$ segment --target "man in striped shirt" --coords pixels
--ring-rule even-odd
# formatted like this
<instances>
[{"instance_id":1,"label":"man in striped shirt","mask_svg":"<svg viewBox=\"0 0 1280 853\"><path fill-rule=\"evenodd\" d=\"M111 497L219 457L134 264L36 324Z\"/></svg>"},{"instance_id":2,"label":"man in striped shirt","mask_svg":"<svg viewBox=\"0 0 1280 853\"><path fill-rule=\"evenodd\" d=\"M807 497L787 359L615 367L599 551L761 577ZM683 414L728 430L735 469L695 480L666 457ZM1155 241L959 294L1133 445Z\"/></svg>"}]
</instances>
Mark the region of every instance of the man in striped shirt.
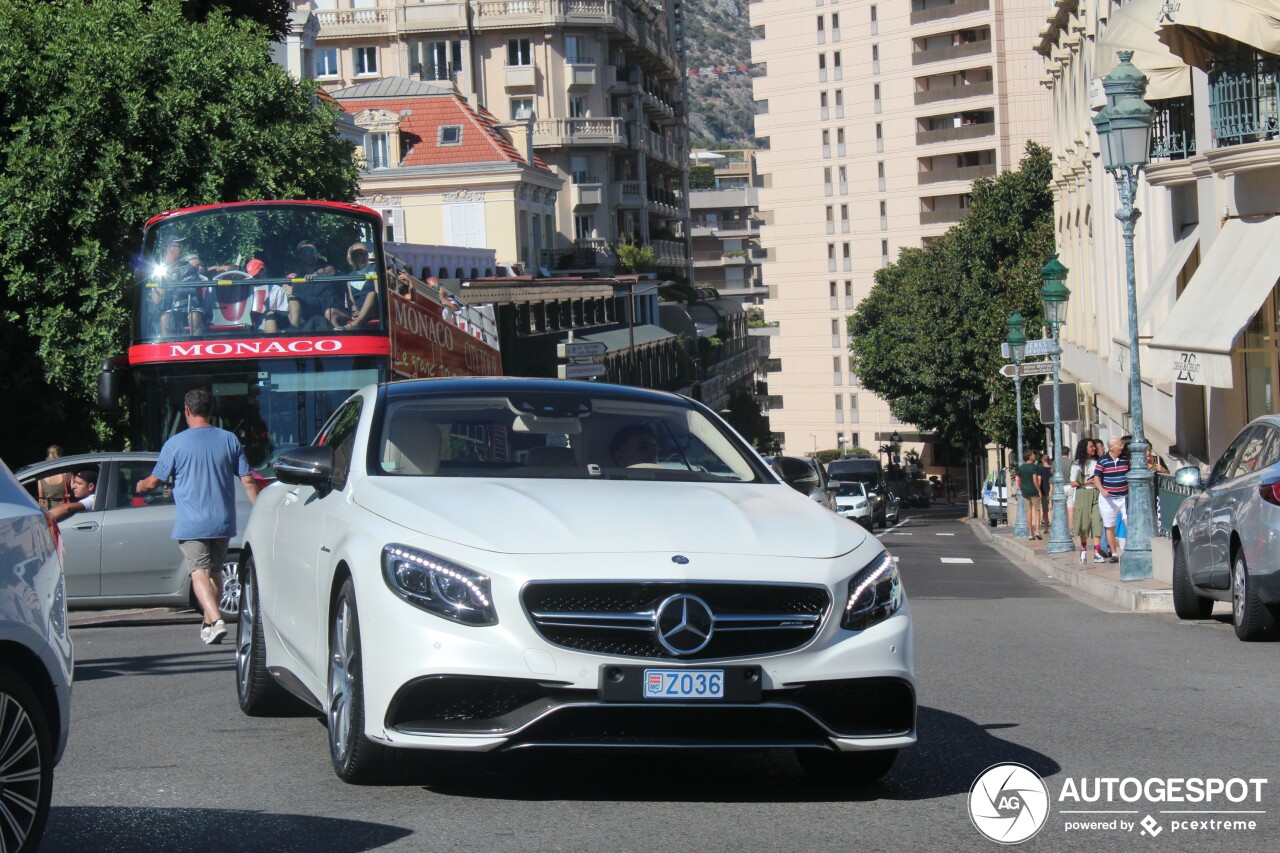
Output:
<instances>
[{"instance_id":1,"label":"man in striped shirt","mask_svg":"<svg viewBox=\"0 0 1280 853\"><path fill-rule=\"evenodd\" d=\"M1116 534L1117 518L1123 518L1127 527L1127 507L1129 458L1124 452L1124 440L1120 437L1111 437L1108 446L1108 452L1097 462L1091 482L1099 489L1099 509L1111 552L1110 563L1118 562L1118 546Z\"/></svg>"}]
</instances>

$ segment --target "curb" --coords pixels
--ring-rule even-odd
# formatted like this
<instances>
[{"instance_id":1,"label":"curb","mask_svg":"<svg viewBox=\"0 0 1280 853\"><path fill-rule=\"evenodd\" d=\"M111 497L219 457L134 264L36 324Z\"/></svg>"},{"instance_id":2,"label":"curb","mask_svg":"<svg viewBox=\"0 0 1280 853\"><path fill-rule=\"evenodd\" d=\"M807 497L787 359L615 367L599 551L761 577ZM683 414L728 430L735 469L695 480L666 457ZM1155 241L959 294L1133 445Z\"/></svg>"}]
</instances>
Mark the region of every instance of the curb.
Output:
<instances>
[{"instance_id":1,"label":"curb","mask_svg":"<svg viewBox=\"0 0 1280 853\"><path fill-rule=\"evenodd\" d=\"M992 534L984 521L973 519L965 521L977 536L1025 566L1033 567L1054 579L1094 597L1132 612L1153 613L1173 612L1172 589L1137 586L1132 582L1115 580L1080 571L1039 554L1035 551L1005 537Z\"/></svg>"}]
</instances>

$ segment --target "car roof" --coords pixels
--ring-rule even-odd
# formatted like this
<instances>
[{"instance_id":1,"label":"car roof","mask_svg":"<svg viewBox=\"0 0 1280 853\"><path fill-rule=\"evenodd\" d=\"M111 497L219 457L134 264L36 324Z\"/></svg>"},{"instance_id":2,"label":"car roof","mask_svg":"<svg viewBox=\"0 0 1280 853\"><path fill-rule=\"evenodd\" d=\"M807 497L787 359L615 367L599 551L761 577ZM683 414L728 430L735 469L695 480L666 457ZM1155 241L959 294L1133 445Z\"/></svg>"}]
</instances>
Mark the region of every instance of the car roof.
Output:
<instances>
[{"instance_id":1,"label":"car roof","mask_svg":"<svg viewBox=\"0 0 1280 853\"><path fill-rule=\"evenodd\" d=\"M656 402L687 407L693 407L693 401L680 395L648 389L604 383L563 380L508 377L439 377L435 378L393 381L385 384L388 399L405 396L472 394L507 394L516 393L579 394L639 402Z\"/></svg>"},{"instance_id":2,"label":"car roof","mask_svg":"<svg viewBox=\"0 0 1280 853\"><path fill-rule=\"evenodd\" d=\"M150 451L110 451L106 452L67 455L51 460L45 460L27 465L14 472L16 477L21 480L48 468L60 468L79 464L88 465L101 465L108 462L120 460L153 460L158 459L159 453Z\"/></svg>"}]
</instances>

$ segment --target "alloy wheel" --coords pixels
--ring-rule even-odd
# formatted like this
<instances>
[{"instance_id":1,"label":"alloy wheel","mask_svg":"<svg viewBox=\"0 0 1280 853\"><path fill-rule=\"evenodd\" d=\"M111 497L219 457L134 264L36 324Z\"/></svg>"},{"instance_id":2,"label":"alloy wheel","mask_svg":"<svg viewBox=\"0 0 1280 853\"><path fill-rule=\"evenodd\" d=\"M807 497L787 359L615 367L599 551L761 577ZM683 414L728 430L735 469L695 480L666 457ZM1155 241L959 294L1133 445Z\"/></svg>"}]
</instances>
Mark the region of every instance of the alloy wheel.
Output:
<instances>
[{"instance_id":1,"label":"alloy wheel","mask_svg":"<svg viewBox=\"0 0 1280 853\"><path fill-rule=\"evenodd\" d=\"M241 608L242 592L239 576L239 568L237 559L228 558L222 565L222 594L218 604L222 613L227 616L236 616Z\"/></svg>"},{"instance_id":2,"label":"alloy wheel","mask_svg":"<svg viewBox=\"0 0 1280 853\"><path fill-rule=\"evenodd\" d=\"M1233 621L1237 629L1244 624L1246 606L1247 582L1245 564L1242 559L1238 559L1233 563L1232 580L1232 611Z\"/></svg>"},{"instance_id":3,"label":"alloy wheel","mask_svg":"<svg viewBox=\"0 0 1280 853\"><path fill-rule=\"evenodd\" d=\"M35 728L24 706L7 692L0 692L0 850L21 850L36 823L40 802L43 776L42 757Z\"/></svg>"},{"instance_id":4,"label":"alloy wheel","mask_svg":"<svg viewBox=\"0 0 1280 853\"><path fill-rule=\"evenodd\" d=\"M349 600L342 598L339 602L333 624L329 663L329 692L328 729L332 755L339 761L344 760L349 749L352 709L352 699L354 690L351 666L355 652L352 635L352 611Z\"/></svg>"}]
</instances>

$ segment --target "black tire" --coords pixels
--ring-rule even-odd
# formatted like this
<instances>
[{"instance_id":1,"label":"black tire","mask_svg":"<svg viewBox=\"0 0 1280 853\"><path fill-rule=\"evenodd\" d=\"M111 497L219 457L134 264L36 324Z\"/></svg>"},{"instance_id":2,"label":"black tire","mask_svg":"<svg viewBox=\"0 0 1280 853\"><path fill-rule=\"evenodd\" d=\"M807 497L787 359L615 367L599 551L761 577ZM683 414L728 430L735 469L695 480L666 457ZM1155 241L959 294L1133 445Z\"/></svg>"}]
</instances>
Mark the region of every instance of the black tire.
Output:
<instances>
[{"instance_id":1,"label":"black tire","mask_svg":"<svg viewBox=\"0 0 1280 853\"><path fill-rule=\"evenodd\" d=\"M240 708L247 716L278 716L296 712L299 703L277 683L267 670L264 638L256 579L256 570L253 558L250 554L245 558L240 575L242 593L239 624L237 628L236 649L236 678L237 694Z\"/></svg>"},{"instance_id":2,"label":"black tire","mask_svg":"<svg viewBox=\"0 0 1280 853\"><path fill-rule=\"evenodd\" d=\"M1214 600L1198 596L1191 581L1186 563L1185 548L1181 541L1173 543L1172 589L1175 612L1180 619L1186 620L1210 618Z\"/></svg>"},{"instance_id":3,"label":"black tire","mask_svg":"<svg viewBox=\"0 0 1280 853\"><path fill-rule=\"evenodd\" d=\"M1276 616L1257 596L1256 589L1249 575L1247 563L1244 554L1241 552L1236 555L1232 568L1232 606L1233 624L1236 635L1240 640L1249 642L1272 639L1276 636L1277 621Z\"/></svg>"},{"instance_id":4,"label":"black tire","mask_svg":"<svg viewBox=\"0 0 1280 853\"><path fill-rule=\"evenodd\" d=\"M796 757L805 773L817 781L828 784L867 784L879 780L890 770L900 750L894 749L852 752L838 752L814 749L796 750Z\"/></svg>"},{"instance_id":5,"label":"black tire","mask_svg":"<svg viewBox=\"0 0 1280 853\"><path fill-rule=\"evenodd\" d=\"M340 589L330 621L328 682L326 719L332 764L336 775L345 782L353 784L383 784L397 779L396 751L368 739L363 732L365 723L359 621L353 582L349 577Z\"/></svg>"},{"instance_id":6,"label":"black tire","mask_svg":"<svg viewBox=\"0 0 1280 853\"><path fill-rule=\"evenodd\" d=\"M0 763L9 779L0 788L0 850L30 853L38 849L49 814L53 782L54 752L48 717L55 710L45 708L35 691L19 673L0 664Z\"/></svg>"}]
</instances>

